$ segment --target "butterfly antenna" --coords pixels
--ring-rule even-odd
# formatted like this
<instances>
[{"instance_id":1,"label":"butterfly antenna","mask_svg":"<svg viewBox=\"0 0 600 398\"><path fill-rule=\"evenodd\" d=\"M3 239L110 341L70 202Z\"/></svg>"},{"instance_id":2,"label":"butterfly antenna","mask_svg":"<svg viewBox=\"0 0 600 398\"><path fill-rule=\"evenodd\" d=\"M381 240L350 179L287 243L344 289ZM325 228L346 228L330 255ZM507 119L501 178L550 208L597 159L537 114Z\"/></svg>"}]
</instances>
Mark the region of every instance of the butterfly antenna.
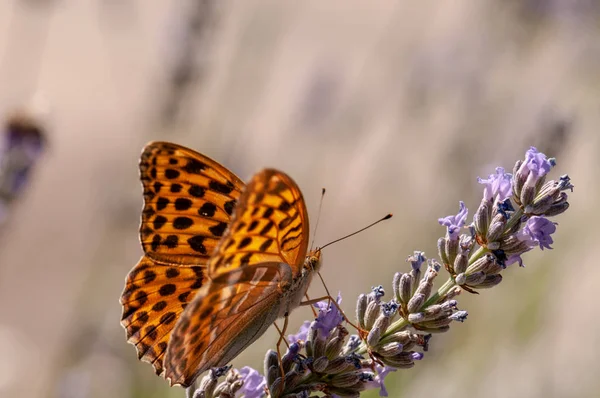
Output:
<instances>
[{"instance_id":1,"label":"butterfly antenna","mask_svg":"<svg viewBox=\"0 0 600 398\"><path fill-rule=\"evenodd\" d=\"M316 223L315 226L313 233L313 238L310 246L310 250L312 250L314 243L319 222L320 218L323 201L326 190L325 188L322 188L322 192L319 205Z\"/></svg>"},{"instance_id":2,"label":"butterfly antenna","mask_svg":"<svg viewBox=\"0 0 600 398\"><path fill-rule=\"evenodd\" d=\"M338 242L355 235L371 227L372 227L381 222L390 219L393 215L394 214L390 213L385 216L377 221L372 223L369 225L360 229L359 230L347 235L330 242L319 248L319 250L321 250L328 246Z\"/></svg>"}]
</instances>

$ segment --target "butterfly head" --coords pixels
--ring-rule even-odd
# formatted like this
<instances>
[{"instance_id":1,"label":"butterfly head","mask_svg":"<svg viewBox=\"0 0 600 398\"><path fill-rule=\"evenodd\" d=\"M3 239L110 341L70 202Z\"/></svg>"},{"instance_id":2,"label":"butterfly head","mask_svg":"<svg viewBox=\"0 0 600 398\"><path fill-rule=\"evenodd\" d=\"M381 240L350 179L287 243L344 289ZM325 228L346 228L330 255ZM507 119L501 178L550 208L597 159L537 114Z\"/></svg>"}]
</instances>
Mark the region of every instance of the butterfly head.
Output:
<instances>
[{"instance_id":1,"label":"butterfly head","mask_svg":"<svg viewBox=\"0 0 600 398\"><path fill-rule=\"evenodd\" d=\"M310 251L306 257L305 261L304 266L307 270L314 272L318 272L320 270L321 266L321 250L322 249L318 248Z\"/></svg>"}]
</instances>

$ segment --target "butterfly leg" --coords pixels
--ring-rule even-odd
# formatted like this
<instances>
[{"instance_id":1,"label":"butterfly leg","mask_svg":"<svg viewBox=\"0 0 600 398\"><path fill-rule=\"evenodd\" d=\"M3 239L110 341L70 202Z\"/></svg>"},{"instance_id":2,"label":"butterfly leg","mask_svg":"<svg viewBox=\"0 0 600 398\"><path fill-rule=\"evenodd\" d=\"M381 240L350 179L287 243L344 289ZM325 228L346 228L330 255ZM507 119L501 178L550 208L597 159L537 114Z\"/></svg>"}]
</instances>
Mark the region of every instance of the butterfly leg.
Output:
<instances>
[{"instance_id":1,"label":"butterfly leg","mask_svg":"<svg viewBox=\"0 0 600 398\"><path fill-rule=\"evenodd\" d=\"M317 317L317 313L315 309L314 310L314 306L310 306L311 309L315 318ZM310 299L307 293L305 293L305 297L307 301L310 301Z\"/></svg>"},{"instance_id":2,"label":"butterfly leg","mask_svg":"<svg viewBox=\"0 0 600 398\"><path fill-rule=\"evenodd\" d=\"M285 377L285 369L284 371L280 346L282 341L284 341L289 350L289 345L285 337L285 333L287 329L288 325L288 318L289 314L285 312L284 319L284 323L281 331L278 326L274 323L280 335L279 339L277 343L277 351L279 362L280 371L281 375L280 394L283 394L284 389Z\"/></svg>"}]
</instances>

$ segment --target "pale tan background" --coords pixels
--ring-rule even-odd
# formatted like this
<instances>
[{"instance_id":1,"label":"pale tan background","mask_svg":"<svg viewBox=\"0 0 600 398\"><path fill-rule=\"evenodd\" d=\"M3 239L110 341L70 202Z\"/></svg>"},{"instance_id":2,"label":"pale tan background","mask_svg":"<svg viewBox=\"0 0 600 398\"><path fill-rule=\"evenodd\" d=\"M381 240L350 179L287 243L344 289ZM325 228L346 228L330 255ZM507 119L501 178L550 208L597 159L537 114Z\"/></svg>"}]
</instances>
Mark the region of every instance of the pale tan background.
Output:
<instances>
[{"instance_id":1,"label":"pale tan background","mask_svg":"<svg viewBox=\"0 0 600 398\"><path fill-rule=\"evenodd\" d=\"M417 248L435 256L435 241L445 231L436 224L437 217L456 213L459 199L465 200L473 213L482 193L474 178L489 175L497 164L510 168L532 143L559 159L554 176L568 172L576 185L569 212L559 220L555 249L526 256L527 269L509 268L501 285L479 296L460 296L460 307L469 310L469 320L433 340L430 353L412 370L396 372L387 379L391 397L594 397L600 395L600 328L597 289L600 273L597 262L597 185L600 113L600 4L594 0L448 1L265 1L1 0L0 5L0 111L4 114L28 101L35 92L42 92L49 105L50 145L25 196L17 204L0 240L0 397L184 397L182 389L168 389L147 364L139 363L121 328L119 298L125 275L141 255L137 234L141 196L136 167L142 144L155 138L186 144L224 163L244 179L265 165L283 169L299 182L314 221L321 187L328 187L316 243L323 244L393 211L393 220L325 250L324 276L332 290L343 289L345 309L353 311L354 296L379 283L388 288L394 271L407 269L404 259ZM275 333L271 330L233 364L260 367L265 349L275 346ZM312 315L306 308L293 313L293 328ZM313 296L323 291L317 282L312 288Z\"/></svg>"}]
</instances>

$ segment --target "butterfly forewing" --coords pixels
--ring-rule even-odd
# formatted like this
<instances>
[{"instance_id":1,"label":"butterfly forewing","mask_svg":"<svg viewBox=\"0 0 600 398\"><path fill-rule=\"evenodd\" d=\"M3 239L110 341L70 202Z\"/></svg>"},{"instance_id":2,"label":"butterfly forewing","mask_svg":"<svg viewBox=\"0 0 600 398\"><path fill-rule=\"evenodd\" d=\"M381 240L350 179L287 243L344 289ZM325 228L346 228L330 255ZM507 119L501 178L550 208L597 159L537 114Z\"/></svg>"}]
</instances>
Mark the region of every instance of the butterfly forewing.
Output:
<instances>
[{"instance_id":1,"label":"butterfly forewing","mask_svg":"<svg viewBox=\"0 0 600 398\"><path fill-rule=\"evenodd\" d=\"M144 204L140 229L140 236L143 249L148 257L170 264L205 264L227 228L238 199L245 184L231 172L211 159L192 150L175 144L163 142L152 142L144 148L140 161L140 173L143 186Z\"/></svg>"},{"instance_id":2,"label":"butterfly forewing","mask_svg":"<svg viewBox=\"0 0 600 398\"><path fill-rule=\"evenodd\" d=\"M243 205L238 207L229 229L229 233L225 235L218 245L215 253L209 261L208 271L211 278L241 266L273 261L286 263L291 266L294 274L300 272L308 248L308 220L306 207L300 190L293 180L284 173L271 169L266 169L254 176L240 200Z\"/></svg>"},{"instance_id":3,"label":"butterfly forewing","mask_svg":"<svg viewBox=\"0 0 600 398\"><path fill-rule=\"evenodd\" d=\"M211 367L224 365L262 334L278 315L281 301L295 276L300 275L308 245L308 221L306 208L300 190L290 177L276 170L266 169L255 175L241 196L232 221L210 260L207 284L200 290L181 316L173 332L165 359L165 376L171 383L186 386L192 383L196 376Z\"/></svg>"}]
</instances>

